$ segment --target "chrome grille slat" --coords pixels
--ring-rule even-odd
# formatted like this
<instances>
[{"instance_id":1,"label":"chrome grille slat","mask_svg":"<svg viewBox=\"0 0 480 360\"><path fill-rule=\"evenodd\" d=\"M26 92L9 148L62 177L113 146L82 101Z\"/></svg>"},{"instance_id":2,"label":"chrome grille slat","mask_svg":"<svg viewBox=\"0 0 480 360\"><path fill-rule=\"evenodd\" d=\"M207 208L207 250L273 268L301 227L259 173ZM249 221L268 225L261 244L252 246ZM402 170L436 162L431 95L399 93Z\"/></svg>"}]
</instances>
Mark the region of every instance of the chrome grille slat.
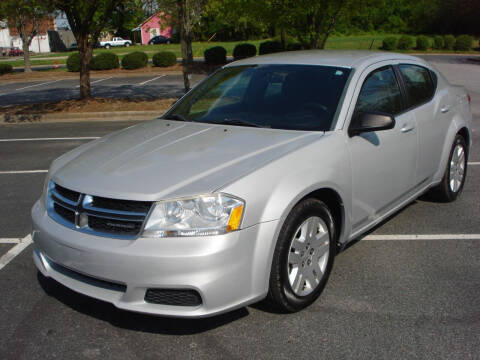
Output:
<instances>
[{"instance_id":1,"label":"chrome grille slat","mask_svg":"<svg viewBox=\"0 0 480 360\"><path fill-rule=\"evenodd\" d=\"M126 239L134 239L139 235L146 219L152 204L151 202L112 199L92 196L87 194L82 194L66 188L51 182L48 187L47 202L47 211L49 216L61 224L72 229L94 235ZM94 206L95 203L103 204L102 207ZM109 204L113 208L108 208Z\"/></svg>"}]
</instances>

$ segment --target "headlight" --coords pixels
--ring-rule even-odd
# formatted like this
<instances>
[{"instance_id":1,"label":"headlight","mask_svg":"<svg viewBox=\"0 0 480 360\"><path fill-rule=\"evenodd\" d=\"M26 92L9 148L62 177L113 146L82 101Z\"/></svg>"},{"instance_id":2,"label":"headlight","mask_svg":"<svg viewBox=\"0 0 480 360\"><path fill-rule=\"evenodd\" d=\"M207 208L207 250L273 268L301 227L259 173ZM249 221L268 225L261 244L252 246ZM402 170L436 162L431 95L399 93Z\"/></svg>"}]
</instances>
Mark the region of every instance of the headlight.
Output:
<instances>
[{"instance_id":1,"label":"headlight","mask_svg":"<svg viewBox=\"0 0 480 360\"><path fill-rule=\"evenodd\" d=\"M224 194L217 194L201 195L196 197L170 200L155 203L152 211L147 221L143 234L146 237L168 237L201 236L216 235L238 230L240 226L243 214L245 204L243 200Z\"/></svg>"}]
</instances>

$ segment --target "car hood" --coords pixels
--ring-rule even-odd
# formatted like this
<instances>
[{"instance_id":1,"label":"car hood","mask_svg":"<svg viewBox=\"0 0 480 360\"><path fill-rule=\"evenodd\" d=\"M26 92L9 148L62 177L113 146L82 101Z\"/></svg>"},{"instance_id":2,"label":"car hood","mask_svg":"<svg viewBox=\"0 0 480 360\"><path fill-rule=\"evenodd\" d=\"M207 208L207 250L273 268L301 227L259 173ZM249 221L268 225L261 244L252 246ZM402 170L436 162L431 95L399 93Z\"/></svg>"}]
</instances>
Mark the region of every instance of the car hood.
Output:
<instances>
[{"instance_id":1,"label":"car hood","mask_svg":"<svg viewBox=\"0 0 480 360\"><path fill-rule=\"evenodd\" d=\"M155 120L131 127L84 145L64 155L53 163L50 172L53 180L63 186L77 191L93 195L115 198L152 201L215 191L262 166L286 154L311 143L323 135L323 132L309 132L180 122L176 121Z\"/></svg>"}]
</instances>

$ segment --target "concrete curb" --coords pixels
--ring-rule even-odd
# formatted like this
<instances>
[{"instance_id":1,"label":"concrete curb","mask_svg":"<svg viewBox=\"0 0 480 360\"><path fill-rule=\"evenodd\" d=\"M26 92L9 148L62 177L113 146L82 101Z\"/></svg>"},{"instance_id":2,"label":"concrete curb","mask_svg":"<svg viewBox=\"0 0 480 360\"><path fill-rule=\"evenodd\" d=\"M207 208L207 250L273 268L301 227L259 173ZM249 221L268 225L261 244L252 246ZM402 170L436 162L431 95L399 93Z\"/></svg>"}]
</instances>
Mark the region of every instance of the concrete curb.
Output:
<instances>
[{"instance_id":1,"label":"concrete curb","mask_svg":"<svg viewBox=\"0 0 480 360\"><path fill-rule=\"evenodd\" d=\"M8 114L0 115L0 123L7 124L29 123L46 122L50 123L53 122L70 122L93 121L136 121L149 120L159 116L164 112L160 110L158 111L127 111L105 112L70 113L57 113L35 114Z\"/></svg>"}]
</instances>

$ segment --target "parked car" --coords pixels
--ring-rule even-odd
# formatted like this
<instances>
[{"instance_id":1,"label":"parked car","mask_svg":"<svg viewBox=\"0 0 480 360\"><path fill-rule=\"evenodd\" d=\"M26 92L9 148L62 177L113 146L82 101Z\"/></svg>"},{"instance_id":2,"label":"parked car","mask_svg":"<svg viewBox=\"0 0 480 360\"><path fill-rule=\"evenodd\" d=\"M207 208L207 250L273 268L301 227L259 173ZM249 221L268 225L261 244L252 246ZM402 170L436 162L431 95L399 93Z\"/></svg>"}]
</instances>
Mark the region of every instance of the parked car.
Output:
<instances>
[{"instance_id":1,"label":"parked car","mask_svg":"<svg viewBox=\"0 0 480 360\"><path fill-rule=\"evenodd\" d=\"M471 138L470 98L464 88L452 85L434 68L420 58L401 54L342 51L300 51L249 58L229 64L207 78L188 93L160 118L128 128L81 146L53 161L47 176L42 196L32 208L34 261L41 273L80 293L109 302L122 309L169 316L200 317L221 313L265 298L275 307L288 312L298 311L316 300L327 282L336 255L350 243L427 191L439 201L453 201L460 195L465 181Z\"/></svg>"},{"instance_id":2,"label":"parked car","mask_svg":"<svg viewBox=\"0 0 480 360\"><path fill-rule=\"evenodd\" d=\"M107 49L111 49L109 48L114 47L123 46L128 47L132 45L132 42L129 40L124 40L123 38L119 37L115 37L111 40L107 41L102 41L100 42L100 46L105 48Z\"/></svg>"},{"instance_id":3,"label":"parked car","mask_svg":"<svg viewBox=\"0 0 480 360\"><path fill-rule=\"evenodd\" d=\"M79 49L77 43L72 43L67 49L67 51L78 51Z\"/></svg>"},{"instance_id":4,"label":"parked car","mask_svg":"<svg viewBox=\"0 0 480 360\"><path fill-rule=\"evenodd\" d=\"M9 51L9 56L23 56L24 54L24 53L20 48L16 47L12 47Z\"/></svg>"},{"instance_id":5,"label":"parked car","mask_svg":"<svg viewBox=\"0 0 480 360\"><path fill-rule=\"evenodd\" d=\"M162 35L158 35L150 39L148 43L149 45L156 44L170 44L172 41L172 39L168 37Z\"/></svg>"}]
</instances>

